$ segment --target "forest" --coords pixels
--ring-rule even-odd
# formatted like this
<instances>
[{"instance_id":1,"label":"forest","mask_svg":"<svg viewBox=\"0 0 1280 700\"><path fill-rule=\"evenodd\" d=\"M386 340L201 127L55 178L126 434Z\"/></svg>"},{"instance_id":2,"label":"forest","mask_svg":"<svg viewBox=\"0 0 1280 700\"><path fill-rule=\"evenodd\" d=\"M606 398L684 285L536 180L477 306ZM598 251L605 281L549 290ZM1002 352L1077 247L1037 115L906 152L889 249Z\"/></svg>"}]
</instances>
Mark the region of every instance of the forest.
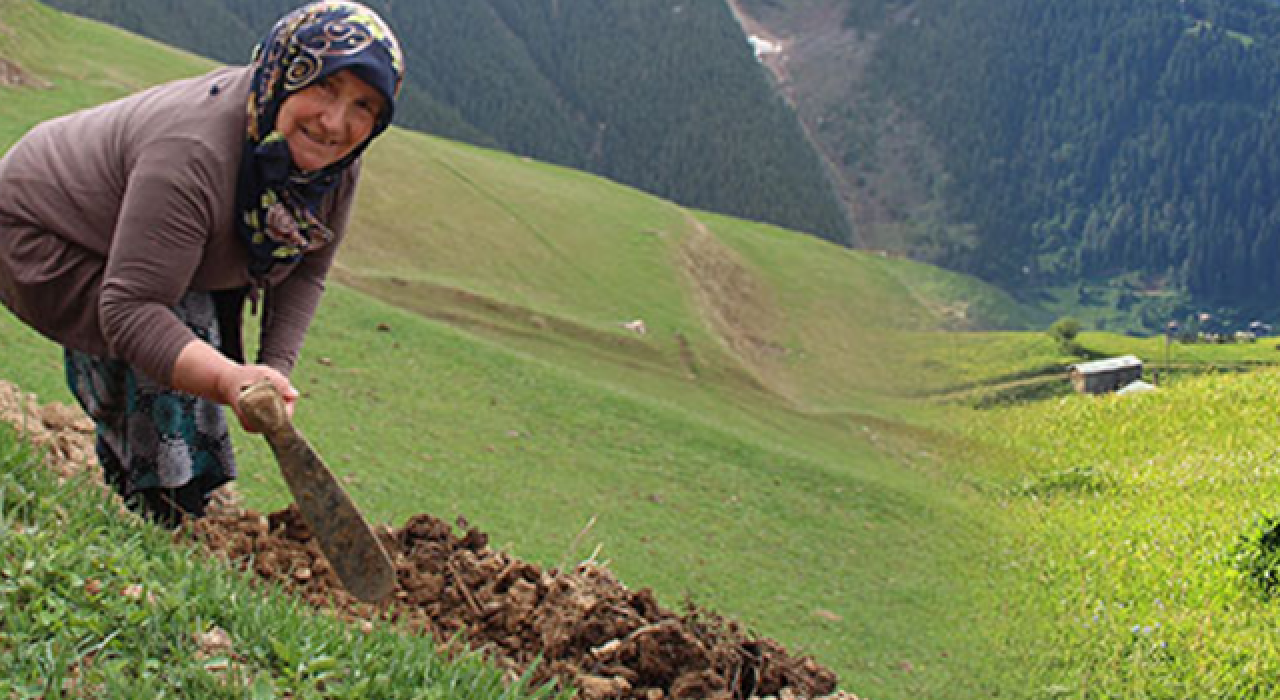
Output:
<instances>
[{"instance_id":1,"label":"forest","mask_svg":"<svg viewBox=\"0 0 1280 700\"><path fill-rule=\"evenodd\" d=\"M1272 303L1280 289L1280 200L1275 196L1280 155L1280 12L1272 2L1201 0L979 0L963 3L921 0L912 5L913 21L895 23L874 62L875 80L922 119L943 151L949 177L943 194L949 223L964 223L977 235L940 255L943 264L975 273L1007 287L1137 275L1148 288L1182 288L1201 299L1241 304Z\"/></svg>"}]
</instances>

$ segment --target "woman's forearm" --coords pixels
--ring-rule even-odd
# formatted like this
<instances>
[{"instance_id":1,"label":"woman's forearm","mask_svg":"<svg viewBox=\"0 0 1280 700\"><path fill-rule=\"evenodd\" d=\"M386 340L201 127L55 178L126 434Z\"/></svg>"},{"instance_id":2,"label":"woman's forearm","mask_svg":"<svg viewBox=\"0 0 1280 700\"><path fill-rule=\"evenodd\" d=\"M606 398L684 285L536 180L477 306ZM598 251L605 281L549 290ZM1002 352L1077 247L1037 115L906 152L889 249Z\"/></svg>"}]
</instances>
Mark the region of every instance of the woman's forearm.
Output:
<instances>
[{"instance_id":1,"label":"woman's forearm","mask_svg":"<svg viewBox=\"0 0 1280 700\"><path fill-rule=\"evenodd\" d=\"M251 384L268 379L274 384L284 400L288 414L292 416L294 406L299 394L292 386L288 378L276 369L263 365L242 365L229 359L212 346L197 338L188 343L180 352L171 375L172 388L199 396L223 405L231 406L244 426L244 420L239 411L238 400L241 391Z\"/></svg>"},{"instance_id":2,"label":"woman's forearm","mask_svg":"<svg viewBox=\"0 0 1280 700\"><path fill-rule=\"evenodd\" d=\"M171 376L172 388L205 398L223 405L232 405L240 387L236 386L237 379L240 375L241 366L226 357L211 345L199 339L194 339L181 350L175 362Z\"/></svg>"}]
</instances>

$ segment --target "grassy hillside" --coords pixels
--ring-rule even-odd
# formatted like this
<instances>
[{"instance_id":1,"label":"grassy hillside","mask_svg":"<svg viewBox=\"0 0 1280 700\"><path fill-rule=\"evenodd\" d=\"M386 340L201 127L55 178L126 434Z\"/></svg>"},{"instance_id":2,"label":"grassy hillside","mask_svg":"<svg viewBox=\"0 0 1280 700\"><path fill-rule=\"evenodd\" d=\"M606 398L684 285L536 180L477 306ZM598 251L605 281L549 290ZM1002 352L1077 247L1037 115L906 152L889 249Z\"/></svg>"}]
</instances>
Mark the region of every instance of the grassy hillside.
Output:
<instances>
[{"instance_id":1,"label":"grassy hillside","mask_svg":"<svg viewBox=\"0 0 1280 700\"><path fill-rule=\"evenodd\" d=\"M987 288L916 264L853 252L773 228L690 210L581 173L394 129L370 151L353 227L294 380L306 394L297 419L375 521L396 522L411 514L463 515L516 555L551 566L579 560L595 550L631 587L651 587L673 607L686 597L737 618L836 669L849 690L879 698L968 696L1008 689L1010 675L987 641L1000 616L988 597L1003 573L980 568L990 543L1005 535L1002 517L987 512L981 494L948 466L962 446L938 428L941 408L909 400L923 386L945 391L982 375L971 360L936 359L953 338L937 329L980 326L1016 311ZM29 85L0 88L5 147L32 122L170 77L202 71L208 64L88 22L70 19L23 0L0 0L0 55L22 66ZM0 374L50 399L66 400L57 349L0 313ZM240 435L244 492L258 510L283 505L287 493L265 448ZM643 336L621 327L636 318L646 322ZM957 288L973 300L957 315Z\"/></svg>"},{"instance_id":2,"label":"grassy hillside","mask_svg":"<svg viewBox=\"0 0 1280 700\"><path fill-rule=\"evenodd\" d=\"M0 85L6 96L0 103L0 143L5 148L38 122L86 106L109 100L159 82L195 74L214 66L211 62L139 37L121 41L119 32L95 22L76 19L28 0L0 0L0 61L17 68L8 86Z\"/></svg>"}]
</instances>

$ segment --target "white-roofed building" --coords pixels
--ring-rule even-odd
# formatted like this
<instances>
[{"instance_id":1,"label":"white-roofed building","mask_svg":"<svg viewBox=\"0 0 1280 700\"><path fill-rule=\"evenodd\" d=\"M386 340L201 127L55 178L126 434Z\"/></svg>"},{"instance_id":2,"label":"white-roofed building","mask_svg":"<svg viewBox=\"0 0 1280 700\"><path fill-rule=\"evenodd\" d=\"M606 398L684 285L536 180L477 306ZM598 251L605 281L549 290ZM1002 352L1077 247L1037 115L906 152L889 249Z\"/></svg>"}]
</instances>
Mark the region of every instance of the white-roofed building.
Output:
<instances>
[{"instance_id":1,"label":"white-roofed building","mask_svg":"<svg viewBox=\"0 0 1280 700\"><path fill-rule=\"evenodd\" d=\"M1068 375L1076 391L1083 393L1098 394L1114 391L1142 378L1143 360L1133 355L1126 355L1117 357L1075 364L1068 367Z\"/></svg>"}]
</instances>

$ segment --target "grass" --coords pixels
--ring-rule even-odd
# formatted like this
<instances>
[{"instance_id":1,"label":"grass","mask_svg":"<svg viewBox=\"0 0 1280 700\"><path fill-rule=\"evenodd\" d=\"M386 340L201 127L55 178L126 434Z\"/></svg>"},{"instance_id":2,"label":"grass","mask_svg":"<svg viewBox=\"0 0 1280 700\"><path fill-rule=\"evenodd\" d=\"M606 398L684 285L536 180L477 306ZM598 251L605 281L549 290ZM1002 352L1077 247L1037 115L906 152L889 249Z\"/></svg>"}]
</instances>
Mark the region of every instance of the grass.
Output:
<instances>
[{"instance_id":1,"label":"grass","mask_svg":"<svg viewBox=\"0 0 1280 700\"><path fill-rule=\"evenodd\" d=\"M945 603L967 594L947 573L955 544L941 538L951 532L971 546L989 536L956 498L936 489L945 479L927 459L909 471L868 444L868 429L848 419L828 426L762 405L732 407L709 415L633 390L623 392L581 374L475 339L347 290L334 288L307 345L312 358L294 376L306 394L298 421L339 472L353 476L352 495L380 521L396 521L419 512L466 517L489 532L501 547L550 567L586 558L598 544L611 568L633 587L652 587L668 605L677 606L686 598L746 621L752 627L834 666L856 688L858 673L887 682L897 661L964 654L963 627L945 621L964 617ZM258 502L283 504L285 495L269 461L256 459L246 468L245 491ZM921 677L901 679L911 685L952 677L942 665Z\"/></svg>"},{"instance_id":2,"label":"grass","mask_svg":"<svg viewBox=\"0 0 1280 700\"><path fill-rule=\"evenodd\" d=\"M86 483L74 480L59 484L7 425L0 427L0 647L0 694L7 698L336 698L548 698L552 693L517 684L506 687L501 673L475 656L442 661L430 639L405 634L380 623L367 632L314 611L298 601L236 573L185 544L175 544L170 534L119 512L114 502ZM210 635L226 641L210 645Z\"/></svg>"},{"instance_id":3,"label":"grass","mask_svg":"<svg viewBox=\"0 0 1280 700\"><path fill-rule=\"evenodd\" d=\"M448 518L461 514L490 533L499 547L551 567L586 558L597 545L612 569L633 587L651 587L673 608L687 598L732 616L839 670L847 687L874 687L880 696L929 694L929 688L979 686L985 672L980 640L969 639L975 609L967 577L956 577L968 553L994 535L968 512L964 497L949 494L935 458L919 454L923 441L896 433L892 425L843 419L828 425L759 407L754 424L732 415L702 416L638 393L621 393L561 368L468 336L337 286L328 297L294 381L306 393L297 420L373 520L392 523L422 511ZM255 506L270 509L286 502L286 491L261 443L239 435L243 490ZM46 368L57 365L51 344L17 329L8 317L0 337ZM894 444L906 445L900 461L884 456Z\"/></svg>"},{"instance_id":4,"label":"grass","mask_svg":"<svg viewBox=\"0 0 1280 700\"><path fill-rule=\"evenodd\" d=\"M1273 398L1280 387L1280 373L1268 371L1244 375L1217 375L1185 380L1157 393L1124 399L1079 397L987 412L971 430L1001 457L980 462L1000 507L1015 527L991 565L1015 573L1009 600L1008 654L1021 658L1027 672L1026 686L1040 697L1259 698L1275 696L1280 669L1274 633L1280 613L1240 565L1239 547L1256 533L1256 524L1279 513L1280 479Z\"/></svg>"},{"instance_id":5,"label":"grass","mask_svg":"<svg viewBox=\"0 0 1280 700\"><path fill-rule=\"evenodd\" d=\"M890 273L898 277L923 306L935 308L949 330L1034 329L1048 326L1053 320L1046 312L1020 303L1005 292L995 289L973 277L923 265L901 258L886 258L883 264Z\"/></svg>"},{"instance_id":6,"label":"grass","mask_svg":"<svg viewBox=\"0 0 1280 700\"><path fill-rule=\"evenodd\" d=\"M22 68L32 82L32 86L0 88L0 148L5 149L35 124L80 108L117 98L156 83L196 74L215 66L212 62L140 37L120 42L119 31L103 24L72 17L29 0L0 0L0 56ZM75 61L66 60L67 47L74 47Z\"/></svg>"},{"instance_id":7,"label":"grass","mask_svg":"<svg viewBox=\"0 0 1280 700\"><path fill-rule=\"evenodd\" d=\"M1227 343L1223 344L1183 342L1176 338L1170 342L1162 335L1140 338L1098 332L1080 333L1079 342L1095 354L1110 356L1129 353L1137 355L1153 366L1161 366L1167 362L1176 367L1197 367L1205 371L1246 366L1262 366L1280 363L1277 340L1273 337L1262 337L1253 342Z\"/></svg>"}]
</instances>

